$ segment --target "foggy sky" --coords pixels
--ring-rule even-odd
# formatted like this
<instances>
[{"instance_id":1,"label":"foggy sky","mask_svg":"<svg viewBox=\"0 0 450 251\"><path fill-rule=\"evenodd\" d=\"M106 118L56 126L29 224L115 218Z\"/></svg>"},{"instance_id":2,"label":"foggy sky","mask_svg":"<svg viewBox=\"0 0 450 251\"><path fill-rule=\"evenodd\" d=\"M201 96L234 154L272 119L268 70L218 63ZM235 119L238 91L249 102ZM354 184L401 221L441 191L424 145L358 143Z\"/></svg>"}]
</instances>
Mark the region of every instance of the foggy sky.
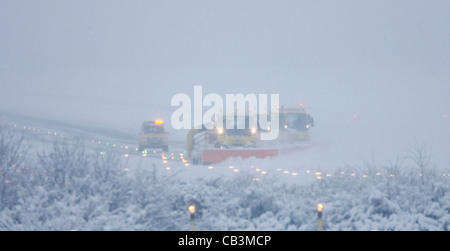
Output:
<instances>
[{"instance_id":1,"label":"foggy sky","mask_svg":"<svg viewBox=\"0 0 450 251\"><path fill-rule=\"evenodd\" d=\"M386 145L395 145L400 148L419 140L428 142L441 157L449 154L450 118L442 116L450 113L450 2L405 0L387 1L111 1L62 1L58 0L32 1L1 0L0 5L0 111L34 115L88 124L99 124L131 130L137 129L142 120L158 118L171 119L170 99L178 93L193 94L193 85L202 85L205 93L275 93L280 94L281 105L293 107L303 102L316 120L315 136L318 140L340 142L352 149L360 149L363 144L368 152Z\"/></svg>"}]
</instances>

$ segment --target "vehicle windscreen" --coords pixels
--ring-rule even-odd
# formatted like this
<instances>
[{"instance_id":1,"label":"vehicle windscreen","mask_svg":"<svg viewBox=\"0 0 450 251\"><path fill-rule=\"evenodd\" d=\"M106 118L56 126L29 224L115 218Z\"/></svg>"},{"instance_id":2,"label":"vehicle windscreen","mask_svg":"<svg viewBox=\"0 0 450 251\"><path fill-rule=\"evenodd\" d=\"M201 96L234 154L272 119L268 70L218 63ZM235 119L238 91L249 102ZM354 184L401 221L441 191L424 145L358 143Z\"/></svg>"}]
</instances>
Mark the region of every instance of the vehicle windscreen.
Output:
<instances>
[{"instance_id":1,"label":"vehicle windscreen","mask_svg":"<svg viewBox=\"0 0 450 251\"><path fill-rule=\"evenodd\" d=\"M143 129L143 133L146 134L152 134L161 133L165 133L165 131L163 127L157 126L144 126Z\"/></svg>"},{"instance_id":2,"label":"vehicle windscreen","mask_svg":"<svg viewBox=\"0 0 450 251\"><path fill-rule=\"evenodd\" d=\"M224 119L224 126L225 128L228 123L233 124L234 124L234 129L227 129L226 132L227 135L246 135L250 134L249 118L247 115L244 119L236 117L228 117ZM237 129L239 128L246 128L244 129Z\"/></svg>"},{"instance_id":3,"label":"vehicle windscreen","mask_svg":"<svg viewBox=\"0 0 450 251\"><path fill-rule=\"evenodd\" d=\"M307 126L309 122L309 120L307 114L301 113L286 113L280 121L282 123L279 128L288 128L300 130L307 130Z\"/></svg>"}]
</instances>

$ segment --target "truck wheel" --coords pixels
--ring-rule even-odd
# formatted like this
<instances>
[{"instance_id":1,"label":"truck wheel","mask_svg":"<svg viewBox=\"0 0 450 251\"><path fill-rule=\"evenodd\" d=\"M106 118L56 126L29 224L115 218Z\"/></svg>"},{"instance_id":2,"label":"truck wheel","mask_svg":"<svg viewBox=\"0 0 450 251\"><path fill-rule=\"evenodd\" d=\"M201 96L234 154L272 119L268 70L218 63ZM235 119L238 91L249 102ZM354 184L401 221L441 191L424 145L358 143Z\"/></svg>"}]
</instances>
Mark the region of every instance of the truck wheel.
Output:
<instances>
[{"instance_id":1,"label":"truck wheel","mask_svg":"<svg viewBox=\"0 0 450 251\"><path fill-rule=\"evenodd\" d=\"M192 161L193 165L199 165L199 159L197 158L193 158Z\"/></svg>"}]
</instances>

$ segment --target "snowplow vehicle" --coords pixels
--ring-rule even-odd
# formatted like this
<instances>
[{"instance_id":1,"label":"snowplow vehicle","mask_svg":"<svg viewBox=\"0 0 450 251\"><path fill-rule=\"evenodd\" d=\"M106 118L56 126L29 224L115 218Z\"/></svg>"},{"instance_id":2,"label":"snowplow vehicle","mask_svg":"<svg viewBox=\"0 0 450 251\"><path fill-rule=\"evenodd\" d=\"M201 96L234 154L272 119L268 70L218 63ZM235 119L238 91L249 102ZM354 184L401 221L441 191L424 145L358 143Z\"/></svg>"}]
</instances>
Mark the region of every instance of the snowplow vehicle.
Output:
<instances>
[{"instance_id":1,"label":"snowplow vehicle","mask_svg":"<svg viewBox=\"0 0 450 251\"><path fill-rule=\"evenodd\" d=\"M187 153L188 157L194 164L205 163L213 163L220 162L229 157L265 157L265 153L261 153L261 151L257 149L257 143L260 137L259 133L261 129L257 126L253 127L250 126L250 118L248 115L244 116L225 116L222 118L218 118L223 122L221 127L210 130L207 130L203 125L203 129L192 129L188 132L187 139ZM233 129L227 129L226 126L228 124L234 125Z\"/></svg>"},{"instance_id":2,"label":"snowplow vehicle","mask_svg":"<svg viewBox=\"0 0 450 251\"><path fill-rule=\"evenodd\" d=\"M223 123L221 127L209 130L203 126L201 129L192 129L188 132L187 139L187 157L194 164L208 164L221 162L232 157L238 157L243 159L252 157L260 159L277 156L281 154L289 153L306 149L309 147L310 134L309 129L314 126L314 120L303 108L299 109L287 109L281 108L276 114L279 120L279 137L275 140L261 141L260 136L262 133L270 131L270 127L263 129L257 122L254 128L250 127L249 116L226 116L221 119ZM234 129L226 129L227 122L234 125Z\"/></svg>"},{"instance_id":3,"label":"snowplow vehicle","mask_svg":"<svg viewBox=\"0 0 450 251\"><path fill-rule=\"evenodd\" d=\"M225 116L223 119L223 128L220 128L213 131L212 132L217 140L215 144L216 148L245 147L256 147L256 143L259 136L258 133L258 127L250 128L250 122L249 116ZM225 125L234 124L233 129L226 129Z\"/></svg>"},{"instance_id":4,"label":"snowplow vehicle","mask_svg":"<svg viewBox=\"0 0 450 251\"><path fill-rule=\"evenodd\" d=\"M141 130L139 134L139 151L142 152L148 149L161 149L166 152L168 151L168 135L164 128L164 124L162 120L156 120L154 121L144 121L141 127Z\"/></svg>"},{"instance_id":5,"label":"snowplow vehicle","mask_svg":"<svg viewBox=\"0 0 450 251\"><path fill-rule=\"evenodd\" d=\"M314 126L314 119L303 109L299 109L295 108L287 109L282 108L279 112L280 126L280 132L278 141L281 143L302 143L310 141L310 134L309 130Z\"/></svg>"}]
</instances>

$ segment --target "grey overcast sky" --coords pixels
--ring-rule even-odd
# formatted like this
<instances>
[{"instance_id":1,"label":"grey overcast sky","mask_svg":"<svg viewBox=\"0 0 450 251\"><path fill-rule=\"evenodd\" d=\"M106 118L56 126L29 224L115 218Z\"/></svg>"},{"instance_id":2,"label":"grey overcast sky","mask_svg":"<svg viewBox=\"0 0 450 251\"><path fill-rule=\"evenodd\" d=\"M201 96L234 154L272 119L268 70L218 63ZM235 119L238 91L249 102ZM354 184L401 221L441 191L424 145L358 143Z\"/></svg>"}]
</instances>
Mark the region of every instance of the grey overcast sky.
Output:
<instances>
[{"instance_id":1,"label":"grey overcast sky","mask_svg":"<svg viewBox=\"0 0 450 251\"><path fill-rule=\"evenodd\" d=\"M83 123L101 124L130 129L137 128L142 120L158 117L169 119L171 111L170 102L172 96L177 93L193 94L193 85L203 85L204 93L278 93L282 104L289 107L304 103L317 121L316 136L322 140L354 138L371 145L365 138L372 134L372 142L388 142L394 138L396 143L406 145L418 140L424 140L444 151L450 135L449 129L450 97L450 0L304 1L297 0L269 1L120 1L114 0L76 1L48 0L38 1L0 0L0 111L34 115Z\"/></svg>"}]
</instances>

